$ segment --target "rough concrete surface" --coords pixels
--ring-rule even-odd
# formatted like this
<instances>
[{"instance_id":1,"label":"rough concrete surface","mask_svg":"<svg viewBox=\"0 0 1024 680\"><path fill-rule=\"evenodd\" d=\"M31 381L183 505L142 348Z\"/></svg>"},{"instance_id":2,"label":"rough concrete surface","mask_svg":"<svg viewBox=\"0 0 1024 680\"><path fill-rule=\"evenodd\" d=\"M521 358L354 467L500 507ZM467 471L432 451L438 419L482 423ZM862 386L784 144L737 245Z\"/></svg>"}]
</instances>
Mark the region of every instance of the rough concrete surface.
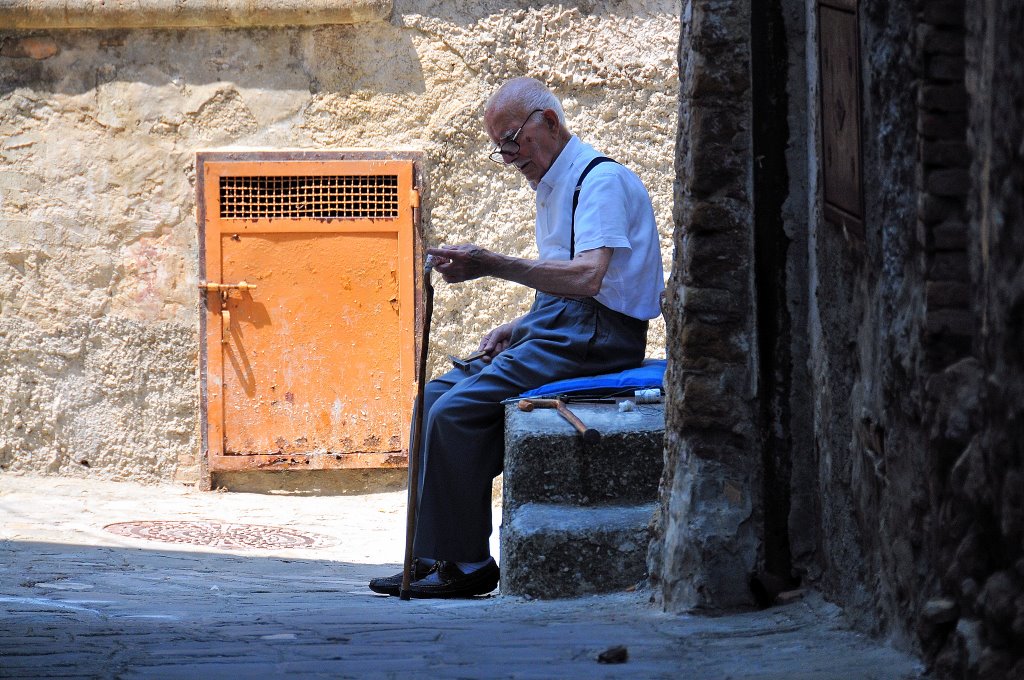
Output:
<instances>
[{"instance_id":1,"label":"rough concrete surface","mask_svg":"<svg viewBox=\"0 0 1024 680\"><path fill-rule=\"evenodd\" d=\"M670 255L672 150L676 119L678 3L671 0L610 1L552 4L398 0L388 20L337 26L239 29L0 31L0 430L0 469L121 479L197 481L199 477L197 240L194 155L197 150L231 147L416 149L423 152L430 199L424 204L423 227L426 244L467 242L528 256L533 253L533 193L522 179L485 159L490 147L481 123L484 99L508 78L527 74L543 78L562 95L570 127L599 149L632 167L651 189L667 267ZM471 352L486 331L529 307L530 292L519 286L488 279L458 286L438 285L432 339L431 371L440 371L447 355ZM654 323L650 354L663 355L664 325Z\"/></svg>"},{"instance_id":2,"label":"rough concrete surface","mask_svg":"<svg viewBox=\"0 0 1024 680\"><path fill-rule=\"evenodd\" d=\"M570 424L555 409L536 409L530 412L520 412L514 404L506 407L504 489L505 500L514 505L529 503L551 503L589 506L604 503L652 502L655 498L663 465L664 411L661 405L644 405L633 411L620 413L614 404L590 404L570 403L569 408L589 427L601 432L600 442L585 444Z\"/></svg>"},{"instance_id":3,"label":"rough concrete surface","mask_svg":"<svg viewBox=\"0 0 1024 680\"><path fill-rule=\"evenodd\" d=\"M645 557L650 539L650 525L657 506L654 502L644 505L583 507L533 503L522 505L509 514L507 505L501 536L502 554L507 557L501 575L501 589L506 593L548 599L579 596L584 594L618 592L637 587L646 579Z\"/></svg>"},{"instance_id":4,"label":"rough concrete surface","mask_svg":"<svg viewBox=\"0 0 1024 680\"><path fill-rule=\"evenodd\" d=\"M0 474L0 554L0 674L4 677L228 678L278 676L354 678L443 677L482 678L678 678L893 679L921 677L918 662L846 628L838 609L812 596L788 606L715 618L663 614L647 604L644 592L546 602L500 596L467 601L409 601L376 596L364 587L368 577L394 571L401 551L402 493L327 498L197 492L178 487L32 477ZM323 548L287 551L206 549L114 536L101 528L108 523L152 518L217 520L283 526L331 538ZM599 665L597 655L615 645L626 645L629 659L622 665Z\"/></svg>"},{"instance_id":5,"label":"rough concrete surface","mask_svg":"<svg viewBox=\"0 0 1024 680\"><path fill-rule=\"evenodd\" d=\"M391 0L185 0L107 0L97 3L92 0L1 0L0 5L0 23L8 27L23 29L146 28L210 27L215 26L270 26L346 24L372 20L386 20L392 8Z\"/></svg>"},{"instance_id":6,"label":"rough concrete surface","mask_svg":"<svg viewBox=\"0 0 1024 680\"><path fill-rule=\"evenodd\" d=\"M501 550L506 557L501 586L505 593L546 598L570 597L591 593L618 592L646 579L646 556L663 460L664 440L664 412L661 404L642 405L631 411L620 412L615 403L571 403L571 411L589 427L601 433L600 441L586 444L575 430L554 408L521 412L515 403L506 407Z\"/></svg>"}]
</instances>

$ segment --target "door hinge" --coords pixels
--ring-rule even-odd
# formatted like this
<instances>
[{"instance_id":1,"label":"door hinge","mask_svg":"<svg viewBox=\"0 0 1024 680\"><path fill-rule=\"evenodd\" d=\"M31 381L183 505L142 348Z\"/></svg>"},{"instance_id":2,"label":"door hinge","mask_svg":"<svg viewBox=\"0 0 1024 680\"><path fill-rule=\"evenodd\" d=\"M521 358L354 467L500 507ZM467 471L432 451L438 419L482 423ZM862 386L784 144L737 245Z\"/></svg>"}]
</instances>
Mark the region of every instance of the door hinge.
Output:
<instances>
[{"instance_id":1,"label":"door hinge","mask_svg":"<svg viewBox=\"0 0 1024 680\"><path fill-rule=\"evenodd\" d=\"M410 206L413 208L420 208L420 192L418 188L413 188L410 192Z\"/></svg>"}]
</instances>

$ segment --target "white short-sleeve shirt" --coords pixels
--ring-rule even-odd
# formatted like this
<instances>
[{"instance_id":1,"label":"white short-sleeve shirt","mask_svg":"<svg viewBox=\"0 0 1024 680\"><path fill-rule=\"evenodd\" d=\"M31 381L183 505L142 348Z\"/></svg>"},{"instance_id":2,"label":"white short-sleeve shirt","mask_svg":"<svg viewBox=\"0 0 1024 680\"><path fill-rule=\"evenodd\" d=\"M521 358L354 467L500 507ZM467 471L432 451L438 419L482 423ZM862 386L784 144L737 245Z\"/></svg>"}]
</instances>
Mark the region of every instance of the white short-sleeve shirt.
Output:
<instances>
[{"instance_id":1,"label":"white short-sleeve shirt","mask_svg":"<svg viewBox=\"0 0 1024 680\"><path fill-rule=\"evenodd\" d=\"M575 253L603 247L614 249L600 292L594 297L607 307L639 319L651 319L661 315L659 300L665 285L658 232L649 193L635 173L618 163L604 162L594 167L583 182L575 217ZM569 259L573 193L580 175L591 160L600 155L574 135L536 186L536 237L540 259Z\"/></svg>"}]
</instances>

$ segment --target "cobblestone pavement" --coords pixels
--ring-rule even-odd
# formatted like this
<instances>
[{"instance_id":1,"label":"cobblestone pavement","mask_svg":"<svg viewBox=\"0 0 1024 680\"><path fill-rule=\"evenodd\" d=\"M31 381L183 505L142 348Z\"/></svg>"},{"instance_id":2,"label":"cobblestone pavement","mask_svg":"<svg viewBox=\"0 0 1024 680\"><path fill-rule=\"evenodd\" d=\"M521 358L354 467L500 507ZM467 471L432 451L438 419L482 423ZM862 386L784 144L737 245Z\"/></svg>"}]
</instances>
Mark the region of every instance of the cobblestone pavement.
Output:
<instances>
[{"instance_id":1,"label":"cobblestone pavement","mask_svg":"<svg viewBox=\"0 0 1024 680\"><path fill-rule=\"evenodd\" d=\"M325 497L203 493L176 487L0 475L0 677L198 678L242 678L276 676L351 678L786 678L900 679L921 677L919 662L847 629L838 610L815 597L771 610L712 618L663 614L649 605L643 592L544 602L497 596L469 601L408 601L374 595L365 587L369 577L397 571L402 549L403 492ZM102 528L113 522L199 520L285 527L321 537L315 548L209 548L116 535ZM615 644L629 648L626 664L597 664L596 655Z\"/></svg>"}]
</instances>

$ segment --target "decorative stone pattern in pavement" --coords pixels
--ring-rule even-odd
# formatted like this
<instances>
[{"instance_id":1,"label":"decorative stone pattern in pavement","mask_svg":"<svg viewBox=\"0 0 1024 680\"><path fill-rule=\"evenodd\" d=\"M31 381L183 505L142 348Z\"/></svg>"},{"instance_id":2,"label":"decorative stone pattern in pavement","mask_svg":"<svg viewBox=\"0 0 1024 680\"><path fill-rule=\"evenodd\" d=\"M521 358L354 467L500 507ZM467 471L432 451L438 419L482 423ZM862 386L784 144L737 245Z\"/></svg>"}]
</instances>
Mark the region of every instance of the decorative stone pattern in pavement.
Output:
<instances>
[{"instance_id":1,"label":"decorative stone pattern in pavement","mask_svg":"<svg viewBox=\"0 0 1024 680\"><path fill-rule=\"evenodd\" d=\"M119 535L157 541L217 547L225 549L264 548L311 548L322 547L327 540L323 537L296 530L279 527L204 521L141 521L110 524L103 529Z\"/></svg>"}]
</instances>

